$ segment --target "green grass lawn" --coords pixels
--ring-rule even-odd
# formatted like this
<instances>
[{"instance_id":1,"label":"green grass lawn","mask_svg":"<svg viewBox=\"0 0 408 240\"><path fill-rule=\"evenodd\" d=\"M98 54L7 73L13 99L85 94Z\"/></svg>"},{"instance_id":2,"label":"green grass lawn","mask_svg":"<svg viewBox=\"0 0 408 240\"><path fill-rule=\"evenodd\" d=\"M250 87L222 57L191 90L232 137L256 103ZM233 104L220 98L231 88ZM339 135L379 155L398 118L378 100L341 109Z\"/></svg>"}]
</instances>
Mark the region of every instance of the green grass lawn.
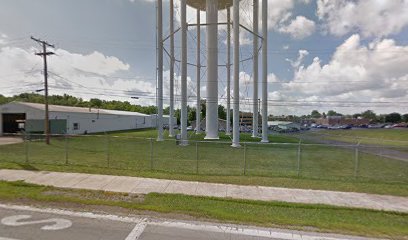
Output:
<instances>
[{"instance_id":1,"label":"green grass lawn","mask_svg":"<svg viewBox=\"0 0 408 240\"><path fill-rule=\"evenodd\" d=\"M150 138L157 139L157 130L153 129L149 130L124 131L113 132L109 133L111 135L120 136L133 137L146 138ZM299 141L296 137L277 134L273 135L269 135L269 141L276 143L296 143ZM241 133L240 138L241 142L260 142L262 138L253 138L250 133ZM188 132L188 136L189 140L196 141L204 141L205 133L196 134L192 131ZM225 142L232 142L232 135L228 136L224 132L220 132L218 141ZM175 138L168 138L168 130L164 130L164 138L170 140ZM97 134L100 135L102 134Z\"/></svg>"},{"instance_id":2,"label":"green grass lawn","mask_svg":"<svg viewBox=\"0 0 408 240\"><path fill-rule=\"evenodd\" d=\"M397 147L408 148L408 128L402 129L364 129L342 130L323 130L314 133L317 135L325 135L328 139L352 143L354 144L360 141L361 144L382 145L386 146Z\"/></svg>"},{"instance_id":3,"label":"green grass lawn","mask_svg":"<svg viewBox=\"0 0 408 240\"><path fill-rule=\"evenodd\" d=\"M63 138L53 138L49 147L41 141L32 140L25 143L0 146L0 167L9 168L84 172L165 178L242 184L249 185L259 185L338 190L343 191L353 191L408 196L408 163L367 154L360 153L357 166L355 160L355 151L351 149L345 149L321 145L301 145L300 150L297 138L289 136L270 136L274 144L259 144L248 134L243 134L242 138L249 140L239 148L232 148L229 141L196 142L192 139L187 147L177 146L175 140L168 140L161 142L155 141L156 131L152 130L142 131L118 132L107 135L93 135ZM203 135L193 136L196 140L201 140ZM221 138L229 137L221 134ZM358 172L354 170L358 165ZM280 142L289 144L276 144Z\"/></svg>"},{"instance_id":4,"label":"green grass lawn","mask_svg":"<svg viewBox=\"0 0 408 240\"><path fill-rule=\"evenodd\" d=\"M276 177L302 177L320 179L355 179L355 150L322 145L302 145L300 149L296 138L285 136L270 136L277 142L289 142L285 144L275 144L243 143L241 148L232 148L228 141L204 142L196 142L192 139L188 146L177 146L175 140L168 140L160 142L140 136L139 134L150 135L152 131L142 131L109 135L95 135L53 138L50 145L46 145L41 141L28 141L24 143L0 146L0 161L7 162L41 164L70 165L103 168L125 169L139 171L157 171L189 174L212 175L242 175ZM373 180L383 182L408 182L408 163L367 154L360 154L357 177L361 180Z\"/></svg>"},{"instance_id":5,"label":"green grass lawn","mask_svg":"<svg viewBox=\"0 0 408 240\"><path fill-rule=\"evenodd\" d=\"M154 193L143 196L131 196L124 194L92 191L60 189L16 182L9 183L0 181L0 201L11 201L18 200L26 202L33 201L47 205L52 202L57 205L60 201L65 206L70 203L95 206L110 206L119 207L133 211L148 211L179 215L188 215L199 219L231 223L248 224L269 227L278 227L296 229L359 235L373 237L385 237L395 239L405 239L408 234L408 214L360 209L356 209L318 205L284 203L226 199L167 194L158 194Z\"/></svg>"}]
</instances>

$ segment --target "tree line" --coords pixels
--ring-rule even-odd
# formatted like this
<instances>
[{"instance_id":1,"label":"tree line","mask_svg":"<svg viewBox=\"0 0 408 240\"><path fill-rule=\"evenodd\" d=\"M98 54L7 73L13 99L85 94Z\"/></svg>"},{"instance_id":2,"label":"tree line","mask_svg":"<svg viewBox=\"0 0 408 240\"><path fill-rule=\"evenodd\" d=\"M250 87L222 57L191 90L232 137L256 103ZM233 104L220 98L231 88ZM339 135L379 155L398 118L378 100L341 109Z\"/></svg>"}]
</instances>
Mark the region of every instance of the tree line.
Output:
<instances>
[{"instance_id":1,"label":"tree line","mask_svg":"<svg viewBox=\"0 0 408 240\"><path fill-rule=\"evenodd\" d=\"M131 104L129 101L105 100L94 98L87 100L66 94L62 95L53 95L49 96L49 104L58 105L80 107L87 107L104 109L137 112L151 115L157 113L157 109L156 106L143 106L135 104ZM301 122L302 120L314 118L324 118L332 116L343 116L349 118L359 118L359 117L367 119L374 123L391 123L408 122L408 114L393 113L387 114L377 114L371 110L367 110L363 112L350 115L344 115L333 110L329 110L327 113L323 112L321 114L318 110L314 110L308 115L298 116L294 115L282 116L269 116L270 120L284 120L296 122ZM44 104L44 96L36 93L24 93L10 97L7 97L0 94L0 105L10 102L15 101L38 103ZM196 108L188 106L187 113L188 111L188 121L190 122L196 120ZM226 120L226 110L224 106L220 105L218 107L218 114L220 119ZM206 104L205 100L201 100L201 120L206 116ZM175 117L177 118L178 124L180 123L181 111L180 109L175 109ZM169 115L170 109L168 107L163 110L164 114ZM232 120L232 111L231 113L231 122Z\"/></svg>"},{"instance_id":2,"label":"tree line","mask_svg":"<svg viewBox=\"0 0 408 240\"><path fill-rule=\"evenodd\" d=\"M326 113L325 112L321 113L317 110L313 110L310 115L310 118L324 118L332 116L344 116L347 118L361 118L368 119L373 123L393 123L408 122L408 114L402 114L395 112L388 114L377 114L372 110L367 110L363 112L350 115L344 115L333 110L329 110L326 115Z\"/></svg>"},{"instance_id":3,"label":"tree line","mask_svg":"<svg viewBox=\"0 0 408 240\"><path fill-rule=\"evenodd\" d=\"M137 112L151 115L152 114L156 114L157 110L156 106L143 106L135 104L132 104L128 101L124 101L110 100L110 101L93 98L88 101L77 97L66 94L62 95L51 95L47 98L50 105L57 105L79 107L95 108L124 111ZM0 94L0 105L14 101L28 102L35 103L39 103L44 104L44 96L36 93L24 93L8 97L4 96ZM187 113L188 111L188 121L190 122L196 120L196 108L188 106ZM223 105L219 105L218 110L219 118L226 120L226 110ZM206 105L205 101L201 101L201 118L203 119L206 114ZM178 124L180 123L181 113L181 109L175 109L175 117L177 118ZM169 106L163 110L164 115L169 115L170 111Z\"/></svg>"}]
</instances>

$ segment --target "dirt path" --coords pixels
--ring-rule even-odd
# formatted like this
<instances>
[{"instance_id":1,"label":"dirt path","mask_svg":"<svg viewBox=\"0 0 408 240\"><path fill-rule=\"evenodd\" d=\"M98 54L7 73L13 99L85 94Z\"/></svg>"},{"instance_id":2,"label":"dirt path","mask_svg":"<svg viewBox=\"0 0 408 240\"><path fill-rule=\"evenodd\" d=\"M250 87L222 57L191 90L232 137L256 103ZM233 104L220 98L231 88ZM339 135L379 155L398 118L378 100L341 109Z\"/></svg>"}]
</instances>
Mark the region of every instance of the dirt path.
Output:
<instances>
[{"instance_id":1,"label":"dirt path","mask_svg":"<svg viewBox=\"0 0 408 240\"><path fill-rule=\"evenodd\" d=\"M20 137L0 137L0 145L14 144L23 142L22 138Z\"/></svg>"}]
</instances>

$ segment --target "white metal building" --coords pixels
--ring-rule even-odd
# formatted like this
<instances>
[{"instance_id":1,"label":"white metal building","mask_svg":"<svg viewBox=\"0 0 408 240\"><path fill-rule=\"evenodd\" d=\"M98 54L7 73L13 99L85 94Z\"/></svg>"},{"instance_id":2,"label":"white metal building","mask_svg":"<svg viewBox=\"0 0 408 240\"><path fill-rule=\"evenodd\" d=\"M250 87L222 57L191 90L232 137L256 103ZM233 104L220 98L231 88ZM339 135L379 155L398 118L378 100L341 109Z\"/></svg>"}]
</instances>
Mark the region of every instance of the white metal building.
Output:
<instances>
[{"instance_id":1,"label":"white metal building","mask_svg":"<svg viewBox=\"0 0 408 240\"><path fill-rule=\"evenodd\" d=\"M53 105L49 105L50 130L52 134L61 134L65 133L72 134L81 134L110 131L115 131L135 129L152 128L152 116L140 113L92 108L74 107ZM16 133L23 127L27 132L38 133L44 133L45 104L21 102L12 102L0 106L0 135L7 133Z\"/></svg>"}]
</instances>

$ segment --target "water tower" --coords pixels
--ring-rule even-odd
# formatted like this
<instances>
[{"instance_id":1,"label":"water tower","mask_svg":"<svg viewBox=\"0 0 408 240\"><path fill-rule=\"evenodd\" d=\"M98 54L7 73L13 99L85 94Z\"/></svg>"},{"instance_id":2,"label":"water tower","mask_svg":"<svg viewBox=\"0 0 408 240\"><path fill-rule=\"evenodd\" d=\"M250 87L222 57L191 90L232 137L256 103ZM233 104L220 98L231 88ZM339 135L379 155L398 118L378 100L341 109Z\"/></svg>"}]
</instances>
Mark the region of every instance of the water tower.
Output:
<instances>
[{"instance_id":1,"label":"water tower","mask_svg":"<svg viewBox=\"0 0 408 240\"><path fill-rule=\"evenodd\" d=\"M174 0L170 0L170 34L163 39L163 7L162 0L157 0L158 78L158 91L157 95L158 117L158 140L163 140L163 122L162 118L163 112L163 42L170 40L170 50L166 51L170 59L170 110L169 135L174 136L173 124L174 108L174 64L176 60L174 56L174 35L180 31L181 37L181 57L180 61L181 71L181 138L183 146L188 144L187 131L187 69L188 65L187 58L187 35L188 27L195 26L197 31L197 62L194 66L196 67L197 93L197 131L200 131L200 103L201 99L200 92L200 74L201 70L200 57L201 51L200 47L201 35L200 31L203 26L206 30L206 55L207 59L206 70L207 79L206 84L206 139L219 139L218 112L218 70L219 66L218 61L218 25L227 25L227 41L227 125L226 134L230 133L229 125L230 119L230 79L231 65L233 69L233 96L232 100L233 112L233 133L232 147L240 147L239 132L240 134L239 111L240 99L239 95L240 51L240 30L244 29L253 35L253 78L254 82L253 103L253 137L258 136L258 42L262 40L262 142L268 142L267 89L267 16L268 0L253 0L253 29L240 25L240 0L180 0L181 29L174 30ZM187 5L197 10L197 22L193 24L187 24ZM258 33L259 15L259 1L262 1L262 34ZM227 22L219 22L218 12L227 9ZM200 23L200 11L206 11L206 23ZM231 36L233 45L233 64L230 63L231 56ZM231 10L233 18L230 20Z\"/></svg>"}]
</instances>

